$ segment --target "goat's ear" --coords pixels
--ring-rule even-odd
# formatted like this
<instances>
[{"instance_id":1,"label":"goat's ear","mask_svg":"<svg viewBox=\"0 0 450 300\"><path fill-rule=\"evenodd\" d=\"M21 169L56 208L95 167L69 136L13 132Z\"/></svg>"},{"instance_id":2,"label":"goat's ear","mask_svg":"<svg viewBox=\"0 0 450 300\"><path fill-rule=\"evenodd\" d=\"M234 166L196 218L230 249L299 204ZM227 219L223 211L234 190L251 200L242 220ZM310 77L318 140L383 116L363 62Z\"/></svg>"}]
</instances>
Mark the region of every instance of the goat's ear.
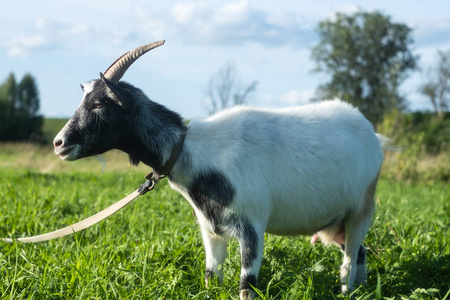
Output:
<instances>
[{"instance_id":1,"label":"goat's ear","mask_svg":"<svg viewBox=\"0 0 450 300\"><path fill-rule=\"evenodd\" d=\"M115 102L120 106L122 106L125 110L128 106L128 102L130 97L129 92L121 87L117 84L107 79L103 74L104 73L100 73L100 77L102 81L106 84L107 88L112 93L108 93L108 96Z\"/></svg>"}]
</instances>

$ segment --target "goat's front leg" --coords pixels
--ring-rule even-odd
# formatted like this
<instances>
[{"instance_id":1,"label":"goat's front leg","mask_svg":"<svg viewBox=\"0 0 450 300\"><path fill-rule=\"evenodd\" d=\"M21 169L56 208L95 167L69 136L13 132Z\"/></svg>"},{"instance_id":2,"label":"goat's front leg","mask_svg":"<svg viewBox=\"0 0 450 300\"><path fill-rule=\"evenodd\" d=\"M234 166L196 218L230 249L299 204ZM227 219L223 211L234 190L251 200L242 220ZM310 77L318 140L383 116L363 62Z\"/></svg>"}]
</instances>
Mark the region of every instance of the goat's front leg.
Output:
<instances>
[{"instance_id":1,"label":"goat's front leg","mask_svg":"<svg viewBox=\"0 0 450 300\"><path fill-rule=\"evenodd\" d=\"M223 282L223 272L217 267L224 262L226 258L227 241L226 240L216 236L212 236L207 230L202 229L202 233L205 250L206 256L205 284L208 289L210 279L217 275L219 285Z\"/></svg>"},{"instance_id":2,"label":"goat's front leg","mask_svg":"<svg viewBox=\"0 0 450 300\"><path fill-rule=\"evenodd\" d=\"M262 260L264 243L264 231L259 230L258 228L247 222L243 222L240 227L238 239L239 241L241 253L241 274L239 290L240 288L240 300L248 300L256 298L256 293L253 287L256 287L257 279Z\"/></svg>"}]
</instances>

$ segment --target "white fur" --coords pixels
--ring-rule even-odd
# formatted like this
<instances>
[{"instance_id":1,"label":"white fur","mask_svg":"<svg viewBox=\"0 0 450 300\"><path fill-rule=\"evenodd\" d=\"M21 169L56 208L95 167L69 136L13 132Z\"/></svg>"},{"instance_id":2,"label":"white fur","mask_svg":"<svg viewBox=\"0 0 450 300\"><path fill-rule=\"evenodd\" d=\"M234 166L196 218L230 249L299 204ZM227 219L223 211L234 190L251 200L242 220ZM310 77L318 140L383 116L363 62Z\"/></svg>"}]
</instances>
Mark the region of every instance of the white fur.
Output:
<instances>
[{"instance_id":1,"label":"white fur","mask_svg":"<svg viewBox=\"0 0 450 300\"><path fill-rule=\"evenodd\" d=\"M191 155L195 173L207 166L213 166L224 172L230 179L237 192L231 210L246 214L249 219L262 223L266 232L283 235L312 234L323 225L323 219L330 220L336 217L342 217L350 209L354 211L362 210L364 203L362 199L366 190L376 177L383 159L380 143L370 123L354 108L339 101L326 101L321 103L302 107L279 110L268 110L245 107L236 107L203 121L193 121L190 125L184 146ZM174 184L175 188L186 194L183 189Z\"/></svg>"},{"instance_id":2,"label":"white fur","mask_svg":"<svg viewBox=\"0 0 450 300\"><path fill-rule=\"evenodd\" d=\"M369 226L372 210L366 207L365 195L370 186L376 181L383 159L380 141L371 125L356 108L335 99L296 108L274 110L245 107L236 107L222 112L202 121L192 121L189 125L183 151L189 153L193 169L186 171L175 165L171 185L186 197L194 209L202 229L207 255L207 267L216 271L218 264L223 262L224 247L223 238L237 237L232 227L223 237L216 236L211 224L189 196L187 188L192 177L208 167L213 167L224 173L231 182L236 191L232 204L227 209L228 214L237 214L248 219L263 241L264 232L282 235L311 235L321 230L321 239L332 242L341 223L325 228L333 219L345 224L346 252L341 274L345 281L355 278L355 260L350 264L350 256L355 257ZM261 241L257 262L248 270L242 270L242 275L258 273L263 249ZM221 241L221 246L217 247L213 240ZM354 270L348 275L349 268Z\"/></svg>"}]
</instances>

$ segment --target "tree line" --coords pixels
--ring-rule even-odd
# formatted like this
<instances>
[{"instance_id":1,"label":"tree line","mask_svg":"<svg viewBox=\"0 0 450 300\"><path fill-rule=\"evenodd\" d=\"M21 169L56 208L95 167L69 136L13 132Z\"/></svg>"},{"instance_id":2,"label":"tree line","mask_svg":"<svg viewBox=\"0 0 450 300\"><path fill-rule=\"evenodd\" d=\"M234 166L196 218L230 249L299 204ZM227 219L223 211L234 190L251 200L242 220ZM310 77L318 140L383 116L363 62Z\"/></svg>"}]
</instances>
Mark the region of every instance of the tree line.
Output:
<instances>
[{"instance_id":1,"label":"tree line","mask_svg":"<svg viewBox=\"0 0 450 300\"><path fill-rule=\"evenodd\" d=\"M28 74L24 75L20 82L16 81L14 74L11 73L3 84L0 85L0 141L28 141L43 142L42 133L43 117L39 114L40 102L39 94L36 81L32 75Z\"/></svg>"},{"instance_id":2,"label":"tree line","mask_svg":"<svg viewBox=\"0 0 450 300\"><path fill-rule=\"evenodd\" d=\"M419 57L413 54L411 48L413 44L412 29L404 24L393 22L390 17L379 12L368 12L360 11L353 14L338 13L334 16L319 23L316 29L320 39L318 44L312 49L311 57L316 63L316 67L313 71L328 74L331 79L317 88L313 101L338 98L354 105L375 125L379 124L385 115L390 114L395 110L402 112L408 107L405 95L400 94L399 87L411 72L417 70ZM25 140L41 141L43 119L39 112L39 95L36 81L30 74L26 74L20 82L16 82L14 75L10 74L6 81L0 87L0 140L18 141ZM230 62L211 76L205 92L209 100L207 109L210 114L234 105L246 103L257 88L257 82L253 81L247 85L242 83L238 77L236 68ZM428 69L423 84L417 89L428 98L438 114L439 118L443 120L450 107L450 50L438 51L435 65Z\"/></svg>"}]
</instances>

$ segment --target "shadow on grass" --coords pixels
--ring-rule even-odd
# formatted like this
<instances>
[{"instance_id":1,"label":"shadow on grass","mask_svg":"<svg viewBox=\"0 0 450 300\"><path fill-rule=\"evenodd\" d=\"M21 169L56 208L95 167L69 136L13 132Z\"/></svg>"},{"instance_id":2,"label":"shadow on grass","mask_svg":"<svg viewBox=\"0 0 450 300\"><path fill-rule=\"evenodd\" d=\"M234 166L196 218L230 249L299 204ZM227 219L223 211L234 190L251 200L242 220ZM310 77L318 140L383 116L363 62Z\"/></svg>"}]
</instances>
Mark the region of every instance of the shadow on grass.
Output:
<instances>
[{"instance_id":1,"label":"shadow on grass","mask_svg":"<svg viewBox=\"0 0 450 300\"><path fill-rule=\"evenodd\" d=\"M387 296L402 295L409 295L418 288L423 289L438 289L442 298L450 288L450 255L442 255L435 257L430 257L424 254L414 257L408 260L403 261L399 266L393 266L390 270L386 268L382 275L383 295ZM372 277L376 280L376 276Z\"/></svg>"},{"instance_id":2,"label":"shadow on grass","mask_svg":"<svg viewBox=\"0 0 450 300\"><path fill-rule=\"evenodd\" d=\"M313 247L306 246L297 248L298 252L294 251L287 244L280 247L270 247L266 251L259 276L258 287L267 299L279 299L281 294L283 299L344 299L340 291L339 276L339 267L342 258L339 251L333 247L328 248L322 247ZM434 291L430 294L425 293L421 299L443 299L450 287L450 255L432 255L425 253L400 262L392 267L386 266L379 271L381 278L381 296L388 297L408 297L416 294L418 289L425 291ZM361 286L359 290L355 295L356 299L360 298L375 296L377 285L377 270L369 272L369 280L367 286ZM427 298L426 295L434 295L433 298Z\"/></svg>"},{"instance_id":3,"label":"shadow on grass","mask_svg":"<svg viewBox=\"0 0 450 300\"><path fill-rule=\"evenodd\" d=\"M334 247L312 246L307 242L303 242L296 238L294 242L299 244L293 247L288 243L275 246L269 245L266 249L258 279L258 287L266 297L268 299L332 299L341 297L339 278L339 268L342 258L338 249Z\"/></svg>"}]
</instances>

